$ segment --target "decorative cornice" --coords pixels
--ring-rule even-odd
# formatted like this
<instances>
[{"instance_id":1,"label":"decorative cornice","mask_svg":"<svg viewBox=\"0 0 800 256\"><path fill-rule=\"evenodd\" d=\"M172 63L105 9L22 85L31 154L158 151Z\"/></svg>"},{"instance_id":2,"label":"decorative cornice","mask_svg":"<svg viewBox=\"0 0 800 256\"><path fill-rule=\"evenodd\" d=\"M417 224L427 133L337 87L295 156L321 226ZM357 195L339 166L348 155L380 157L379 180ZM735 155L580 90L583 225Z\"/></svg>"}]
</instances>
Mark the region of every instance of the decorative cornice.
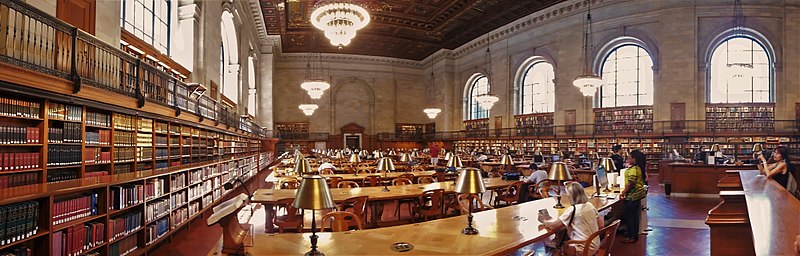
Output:
<instances>
[{"instance_id":1,"label":"decorative cornice","mask_svg":"<svg viewBox=\"0 0 800 256\"><path fill-rule=\"evenodd\" d=\"M270 36L268 36L264 19L263 18L263 14L258 0L248 0L248 6L255 25L256 29L261 45L274 45L274 39L270 39ZM279 37L276 41L280 41Z\"/></svg>"},{"instance_id":2,"label":"decorative cornice","mask_svg":"<svg viewBox=\"0 0 800 256\"><path fill-rule=\"evenodd\" d=\"M386 57L360 55L342 54L337 54L323 53L321 56L321 61L326 62L351 63L388 65L409 67L412 68L425 68L424 63L421 61L403 59ZM282 61L307 61L308 55L307 53L283 53L277 56L277 60Z\"/></svg>"}]
</instances>

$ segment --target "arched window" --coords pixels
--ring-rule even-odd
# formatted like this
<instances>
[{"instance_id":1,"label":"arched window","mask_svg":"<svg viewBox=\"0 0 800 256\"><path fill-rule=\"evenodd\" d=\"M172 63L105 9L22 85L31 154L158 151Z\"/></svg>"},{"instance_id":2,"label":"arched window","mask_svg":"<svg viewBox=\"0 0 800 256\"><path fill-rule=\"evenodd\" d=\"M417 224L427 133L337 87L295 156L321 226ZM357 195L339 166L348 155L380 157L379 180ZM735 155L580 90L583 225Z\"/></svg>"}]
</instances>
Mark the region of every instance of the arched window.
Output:
<instances>
[{"instance_id":1,"label":"arched window","mask_svg":"<svg viewBox=\"0 0 800 256\"><path fill-rule=\"evenodd\" d=\"M170 42L170 21L173 9L170 0L122 0L121 7L121 27L132 34L150 44L159 51L168 54Z\"/></svg>"},{"instance_id":2,"label":"arched window","mask_svg":"<svg viewBox=\"0 0 800 256\"><path fill-rule=\"evenodd\" d=\"M769 55L762 44L750 37L742 36L734 36L725 40L714 49L711 58L709 70L709 80L708 99L709 103L766 103L773 102L772 90L773 72Z\"/></svg>"},{"instance_id":3,"label":"arched window","mask_svg":"<svg viewBox=\"0 0 800 256\"><path fill-rule=\"evenodd\" d=\"M254 61L253 56L248 56L248 82L249 86L248 95L248 99L247 110L249 115L256 116L256 92L257 94L256 77Z\"/></svg>"},{"instance_id":4,"label":"arched window","mask_svg":"<svg viewBox=\"0 0 800 256\"><path fill-rule=\"evenodd\" d=\"M527 66L522 79L519 96L519 114L546 113L550 113L554 112L555 100L554 81L554 68L550 63L543 61L538 61Z\"/></svg>"},{"instance_id":5,"label":"arched window","mask_svg":"<svg viewBox=\"0 0 800 256\"><path fill-rule=\"evenodd\" d=\"M226 10L221 14L221 33L222 43L221 66L222 78L220 82L221 86L221 90L223 94L234 103L238 105L239 93L239 88L240 84L239 79L238 42L235 24L234 22L232 13Z\"/></svg>"},{"instance_id":6,"label":"arched window","mask_svg":"<svg viewBox=\"0 0 800 256\"><path fill-rule=\"evenodd\" d=\"M631 44L624 44L613 49L609 54L605 56L601 69L601 73L603 80L603 85L599 91L599 108L630 106L649 105L653 105L653 61L649 53L643 48L637 45Z\"/></svg>"},{"instance_id":7,"label":"arched window","mask_svg":"<svg viewBox=\"0 0 800 256\"><path fill-rule=\"evenodd\" d=\"M488 93L489 87L488 78L484 75L476 75L471 81L471 83L468 88L469 92L466 101L466 116L465 120L472 120L479 119L488 118L489 112L488 110L482 108L478 103L476 99L479 96Z\"/></svg>"}]
</instances>

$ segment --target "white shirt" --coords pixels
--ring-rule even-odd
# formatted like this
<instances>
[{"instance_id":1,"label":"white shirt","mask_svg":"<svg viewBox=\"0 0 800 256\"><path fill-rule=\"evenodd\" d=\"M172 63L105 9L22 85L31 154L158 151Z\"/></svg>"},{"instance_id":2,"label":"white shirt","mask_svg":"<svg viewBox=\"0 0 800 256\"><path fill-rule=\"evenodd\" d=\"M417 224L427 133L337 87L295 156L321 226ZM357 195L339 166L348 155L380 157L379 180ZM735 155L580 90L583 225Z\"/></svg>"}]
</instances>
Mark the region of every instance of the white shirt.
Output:
<instances>
[{"instance_id":1,"label":"white shirt","mask_svg":"<svg viewBox=\"0 0 800 256\"><path fill-rule=\"evenodd\" d=\"M483 161L487 160L488 158L489 157L485 155L481 155L477 157L476 161L482 162Z\"/></svg>"},{"instance_id":2,"label":"white shirt","mask_svg":"<svg viewBox=\"0 0 800 256\"><path fill-rule=\"evenodd\" d=\"M598 222L597 221L598 213L594 206L590 203L584 203L575 206L575 208L571 207L566 209L559 218L566 227L567 225L567 230L570 240L587 240L591 235L599 230ZM591 253L588 254L592 256L599 246L600 241L599 237L595 237L590 244ZM574 221L570 225L569 221L573 211L575 209ZM576 249L582 253L584 249L582 245L576 245Z\"/></svg>"},{"instance_id":3,"label":"white shirt","mask_svg":"<svg viewBox=\"0 0 800 256\"><path fill-rule=\"evenodd\" d=\"M325 163L321 164L318 168L318 171L321 171L325 169L334 169L334 170L336 169L334 165L330 163Z\"/></svg>"},{"instance_id":4,"label":"white shirt","mask_svg":"<svg viewBox=\"0 0 800 256\"><path fill-rule=\"evenodd\" d=\"M527 180L531 183L533 184L537 184L542 181L547 179L547 172L543 170L536 170L529 176Z\"/></svg>"}]
</instances>

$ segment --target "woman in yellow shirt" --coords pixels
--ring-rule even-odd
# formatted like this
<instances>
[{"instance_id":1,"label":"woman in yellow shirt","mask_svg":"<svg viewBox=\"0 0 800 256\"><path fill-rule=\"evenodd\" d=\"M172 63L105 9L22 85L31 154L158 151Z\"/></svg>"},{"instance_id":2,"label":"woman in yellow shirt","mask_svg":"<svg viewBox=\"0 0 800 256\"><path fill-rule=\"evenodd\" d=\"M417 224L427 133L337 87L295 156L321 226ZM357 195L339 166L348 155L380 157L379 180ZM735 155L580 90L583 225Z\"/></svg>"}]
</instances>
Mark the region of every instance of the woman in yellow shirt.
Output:
<instances>
[{"instance_id":1,"label":"woman in yellow shirt","mask_svg":"<svg viewBox=\"0 0 800 256\"><path fill-rule=\"evenodd\" d=\"M624 243L635 243L638 239L640 217L642 210L641 199L645 198L647 192L645 188L646 180L646 158L645 154L638 150L633 150L627 160L627 165L632 166L625 171L624 176L626 181L626 185L620 196L623 201L624 210L623 222L627 227L625 233Z\"/></svg>"}]
</instances>

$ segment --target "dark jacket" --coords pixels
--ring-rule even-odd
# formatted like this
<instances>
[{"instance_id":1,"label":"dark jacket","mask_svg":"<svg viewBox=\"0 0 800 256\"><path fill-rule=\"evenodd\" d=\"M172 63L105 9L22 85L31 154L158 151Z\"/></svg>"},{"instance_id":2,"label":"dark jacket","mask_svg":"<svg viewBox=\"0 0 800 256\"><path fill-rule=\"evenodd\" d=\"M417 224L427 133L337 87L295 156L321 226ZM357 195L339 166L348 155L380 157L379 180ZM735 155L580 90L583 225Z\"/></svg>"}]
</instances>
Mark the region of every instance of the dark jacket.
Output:
<instances>
[{"instance_id":1,"label":"dark jacket","mask_svg":"<svg viewBox=\"0 0 800 256\"><path fill-rule=\"evenodd\" d=\"M614 153L615 154L612 154L610 158L612 159L617 170L614 171L620 171L624 166L624 158L618 154Z\"/></svg>"}]
</instances>

